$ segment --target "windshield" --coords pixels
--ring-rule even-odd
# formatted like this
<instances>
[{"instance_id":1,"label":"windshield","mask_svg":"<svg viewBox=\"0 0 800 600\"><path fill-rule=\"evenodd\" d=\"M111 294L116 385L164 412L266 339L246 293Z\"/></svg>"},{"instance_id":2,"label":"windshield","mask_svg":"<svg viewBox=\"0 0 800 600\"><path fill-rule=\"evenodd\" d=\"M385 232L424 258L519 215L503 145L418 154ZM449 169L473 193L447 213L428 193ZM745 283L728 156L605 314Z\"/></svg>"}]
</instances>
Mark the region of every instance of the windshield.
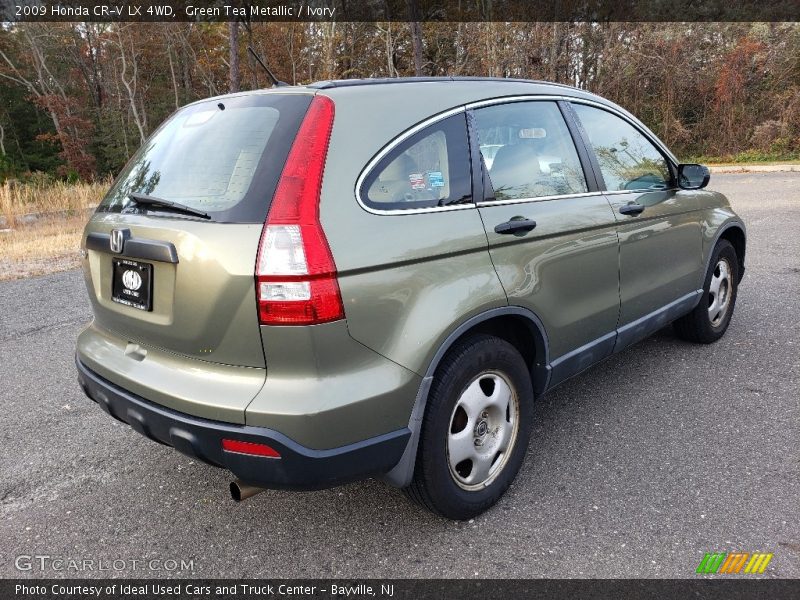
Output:
<instances>
[{"instance_id":1,"label":"windshield","mask_svg":"<svg viewBox=\"0 0 800 600\"><path fill-rule=\"evenodd\" d=\"M206 213L216 222L263 222L292 142L311 100L311 96L296 94L255 94L198 103L180 110L164 123L142 146L127 165L98 208L98 212L135 212L175 217L176 213L155 205L140 204L128 197L133 192L177 203Z\"/></svg>"}]
</instances>

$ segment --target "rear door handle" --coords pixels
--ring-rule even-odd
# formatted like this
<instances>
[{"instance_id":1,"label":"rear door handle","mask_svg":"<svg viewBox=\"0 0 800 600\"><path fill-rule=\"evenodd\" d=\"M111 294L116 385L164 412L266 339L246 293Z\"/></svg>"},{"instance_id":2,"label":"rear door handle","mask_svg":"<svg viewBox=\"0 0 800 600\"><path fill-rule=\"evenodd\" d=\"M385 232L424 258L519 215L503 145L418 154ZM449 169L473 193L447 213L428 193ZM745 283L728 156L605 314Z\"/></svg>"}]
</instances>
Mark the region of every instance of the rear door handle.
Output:
<instances>
[{"instance_id":1,"label":"rear door handle","mask_svg":"<svg viewBox=\"0 0 800 600\"><path fill-rule=\"evenodd\" d=\"M537 225L536 221L524 218L525 217L515 217L508 221L497 225L494 229L495 233L500 234L521 234L526 233L534 229Z\"/></svg>"},{"instance_id":2,"label":"rear door handle","mask_svg":"<svg viewBox=\"0 0 800 600\"><path fill-rule=\"evenodd\" d=\"M641 214L645 210L645 206L635 202L631 202L619 208L619 213L626 215L630 215L635 216Z\"/></svg>"}]
</instances>

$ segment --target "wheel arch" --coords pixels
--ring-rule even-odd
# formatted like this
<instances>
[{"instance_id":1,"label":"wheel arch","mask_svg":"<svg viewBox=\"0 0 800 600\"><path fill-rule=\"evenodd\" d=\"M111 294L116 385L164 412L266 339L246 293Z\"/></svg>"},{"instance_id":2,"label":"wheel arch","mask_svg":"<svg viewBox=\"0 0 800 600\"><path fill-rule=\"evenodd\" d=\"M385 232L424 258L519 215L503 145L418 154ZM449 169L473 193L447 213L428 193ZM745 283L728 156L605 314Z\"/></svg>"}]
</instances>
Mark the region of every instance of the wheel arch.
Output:
<instances>
[{"instance_id":1,"label":"wheel arch","mask_svg":"<svg viewBox=\"0 0 800 600\"><path fill-rule=\"evenodd\" d=\"M409 422L411 437L401 459L395 467L384 476L384 480L391 485L398 487L405 487L411 482L415 465L421 425L427 403L429 391L438 367L445 355L457 342L477 333L495 335L509 342L519 350L530 370L535 397L541 394L547 389L550 376L549 346L546 331L541 320L534 312L520 306L505 306L487 310L471 317L454 328L440 345L430 362L423 378L414 404Z\"/></svg>"},{"instance_id":2,"label":"wheel arch","mask_svg":"<svg viewBox=\"0 0 800 600\"><path fill-rule=\"evenodd\" d=\"M718 232L712 250L721 239L729 241L736 251L738 267L738 279L737 284L741 282L745 269L746 235L744 228L739 222L730 223Z\"/></svg>"}]
</instances>

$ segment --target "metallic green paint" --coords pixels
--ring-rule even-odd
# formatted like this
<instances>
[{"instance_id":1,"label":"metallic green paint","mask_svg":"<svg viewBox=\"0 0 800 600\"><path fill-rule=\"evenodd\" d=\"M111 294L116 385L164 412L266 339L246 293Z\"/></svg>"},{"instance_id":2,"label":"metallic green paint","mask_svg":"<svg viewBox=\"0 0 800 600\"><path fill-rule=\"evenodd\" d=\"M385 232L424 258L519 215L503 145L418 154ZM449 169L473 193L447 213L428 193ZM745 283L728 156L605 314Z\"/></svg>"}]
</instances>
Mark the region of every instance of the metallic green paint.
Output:
<instances>
[{"instance_id":1,"label":"metallic green paint","mask_svg":"<svg viewBox=\"0 0 800 600\"><path fill-rule=\"evenodd\" d=\"M262 225L208 223L191 219L119 214L98 214L87 224L86 233L129 227L133 237L173 242L179 263L154 263L154 302L151 314L111 302L111 254L90 249L83 268L96 319L78 339L79 360L103 377L148 400L196 416L275 429L311 449L334 448L407 427L417 396L443 342L471 317L500 307L520 306L534 312L544 325L551 363L701 286L707 262L721 227L743 226L722 195L708 190L602 194L389 214L365 210L357 201L355 185L367 164L394 138L432 116L490 98L535 95L578 98L609 105L604 99L575 89L536 83L457 81L317 89L307 88L252 93L322 93L335 100L336 114L323 181L320 217L337 267L346 320L308 327L267 327L258 325L254 288L254 266ZM493 226L517 216L534 219L538 227L522 237L495 234ZM637 218L618 214L619 207L634 199L647 206Z\"/></svg>"},{"instance_id":2,"label":"metallic green paint","mask_svg":"<svg viewBox=\"0 0 800 600\"><path fill-rule=\"evenodd\" d=\"M297 327L262 326L261 331L269 368L265 384L245 410L247 425L269 427L310 448L327 449L342 446L406 427L421 377L364 346L349 336L346 322L340 321L315 326Z\"/></svg>"},{"instance_id":3,"label":"metallic green paint","mask_svg":"<svg viewBox=\"0 0 800 600\"><path fill-rule=\"evenodd\" d=\"M208 362L172 353L149 345L127 343L126 338L103 328L95 321L82 331L78 338L77 353L82 363L107 380L137 395L168 408L203 418L241 424L245 423L245 406L263 386L266 371L262 368L240 367Z\"/></svg>"},{"instance_id":4,"label":"metallic green paint","mask_svg":"<svg viewBox=\"0 0 800 600\"><path fill-rule=\"evenodd\" d=\"M660 191L614 193L607 196L619 221L618 231L620 243L619 259L621 309L619 325L623 326L684 295L698 289L697 282L703 275L700 228L700 205L697 192L681 190L658 190ZM620 215L619 208L630 202L636 202L646 207L639 216Z\"/></svg>"},{"instance_id":5,"label":"metallic green paint","mask_svg":"<svg viewBox=\"0 0 800 600\"><path fill-rule=\"evenodd\" d=\"M615 217L609 204L601 194L578 197L494 205L488 202L479 209L486 226L492 260L511 304L519 305L529 309L539 316L543 323L549 339L551 361L616 329L619 311L618 266L618 248ZM520 237L494 233L494 226L520 216L537 222L536 228Z\"/></svg>"},{"instance_id":6,"label":"metallic green paint","mask_svg":"<svg viewBox=\"0 0 800 600\"><path fill-rule=\"evenodd\" d=\"M174 243L177 250L179 264L153 262L153 311L146 312L111 301L112 253L89 250L84 272L97 323L128 341L139 342L196 359L239 366L265 367L258 326L254 288L254 264L262 227L254 224L221 224L188 219L112 213L98 213L92 217L84 232L108 233L115 228L129 228L133 239L152 239Z\"/></svg>"},{"instance_id":7,"label":"metallic green paint","mask_svg":"<svg viewBox=\"0 0 800 600\"><path fill-rule=\"evenodd\" d=\"M486 249L486 237L480 217L475 209L429 212L398 217L371 214L363 211L350 217L360 232L357 243L345 245L337 236L331 242L338 267L343 263L357 267L340 271L340 285L350 334L367 346L420 375L424 374L433 355L450 330L471 316L490 308L507 305L507 301Z\"/></svg>"}]
</instances>

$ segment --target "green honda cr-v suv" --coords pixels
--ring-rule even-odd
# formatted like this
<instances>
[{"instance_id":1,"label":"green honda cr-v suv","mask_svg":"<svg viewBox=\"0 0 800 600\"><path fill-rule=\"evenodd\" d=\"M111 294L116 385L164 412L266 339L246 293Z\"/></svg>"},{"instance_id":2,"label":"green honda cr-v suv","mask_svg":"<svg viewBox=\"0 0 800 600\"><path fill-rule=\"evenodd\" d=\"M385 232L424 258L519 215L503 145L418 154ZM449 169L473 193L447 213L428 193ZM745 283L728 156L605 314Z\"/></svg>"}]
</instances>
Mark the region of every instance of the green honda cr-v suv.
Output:
<instances>
[{"instance_id":1,"label":"green honda cr-v suv","mask_svg":"<svg viewBox=\"0 0 800 600\"><path fill-rule=\"evenodd\" d=\"M458 520L473 517L491 506L511 484L527 452L534 399L565 380L672 322L681 338L706 344L721 338L729 324L744 268L745 228L723 195L704 189L710 177L705 166L680 163L643 123L613 103L575 88L532 81L467 78L332 81L229 95L191 104L169 117L129 162L85 228L84 270L95 318L77 340L77 365L81 387L106 411L148 437L235 474L232 495L240 500L263 488L316 489L371 476L381 477L436 513Z\"/></svg>"}]
</instances>

